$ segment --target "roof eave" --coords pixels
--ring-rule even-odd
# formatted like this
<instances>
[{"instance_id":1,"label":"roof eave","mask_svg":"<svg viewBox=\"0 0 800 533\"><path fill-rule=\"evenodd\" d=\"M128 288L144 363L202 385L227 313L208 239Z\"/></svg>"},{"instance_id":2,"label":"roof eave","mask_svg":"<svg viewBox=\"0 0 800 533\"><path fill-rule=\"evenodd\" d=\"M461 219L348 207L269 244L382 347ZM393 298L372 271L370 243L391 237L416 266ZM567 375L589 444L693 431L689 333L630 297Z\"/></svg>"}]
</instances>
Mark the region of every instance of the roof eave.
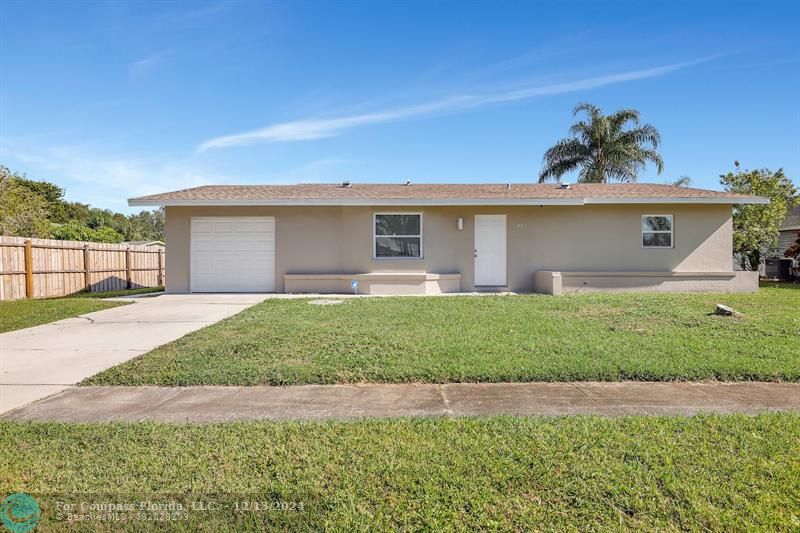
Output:
<instances>
[{"instance_id":1,"label":"roof eave","mask_svg":"<svg viewBox=\"0 0 800 533\"><path fill-rule=\"evenodd\" d=\"M583 199L427 199L300 199L294 200L266 199L262 200L254 199L183 200L179 199L161 200L133 198L128 200L128 206L454 206L505 205L509 206L540 205L583 205Z\"/></svg>"},{"instance_id":2,"label":"roof eave","mask_svg":"<svg viewBox=\"0 0 800 533\"><path fill-rule=\"evenodd\" d=\"M651 198L586 198L583 203L588 204L724 204L731 205L735 204L744 205L765 205L770 203L769 199L764 197L686 197L682 198L660 197L653 197Z\"/></svg>"},{"instance_id":3,"label":"roof eave","mask_svg":"<svg viewBox=\"0 0 800 533\"><path fill-rule=\"evenodd\" d=\"M719 197L697 198L668 198L663 197L643 198L589 198L563 199L546 198L514 199L349 199L262 199L218 199L212 200L204 199L160 199L132 198L128 200L128 206L474 206L485 205L508 206L547 205L634 204L769 204L769 199L761 197L745 197L739 198Z\"/></svg>"}]
</instances>

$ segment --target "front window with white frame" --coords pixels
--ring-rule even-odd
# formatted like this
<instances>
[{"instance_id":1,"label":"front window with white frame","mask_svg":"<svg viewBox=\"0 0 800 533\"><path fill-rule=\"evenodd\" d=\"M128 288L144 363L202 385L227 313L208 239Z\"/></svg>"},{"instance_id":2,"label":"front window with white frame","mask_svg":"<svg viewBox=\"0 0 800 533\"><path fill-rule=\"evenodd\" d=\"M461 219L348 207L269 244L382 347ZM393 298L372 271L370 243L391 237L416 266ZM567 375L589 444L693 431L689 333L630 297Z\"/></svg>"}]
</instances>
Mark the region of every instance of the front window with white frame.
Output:
<instances>
[{"instance_id":1,"label":"front window with white frame","mask_svg":"<svg viewBox=\"0 0 800 533\"><path fill-rule=\"evenodd\" d=\"M387 258L407 258L418 259L422 258L422 213L375 213L373 223L374 258L378 259Z\"/></svg>"},{"instance_id":2,"label":"front window with white frame","mask_svg":"<svg viewBox=\"0 0 800 533\"><path fill-rule=\"evenodd\" d=\"M674 236L673 215L642 215L642 246L645 248L672 248L674 244L673 238Z\"/></svg>"}]
</instances>

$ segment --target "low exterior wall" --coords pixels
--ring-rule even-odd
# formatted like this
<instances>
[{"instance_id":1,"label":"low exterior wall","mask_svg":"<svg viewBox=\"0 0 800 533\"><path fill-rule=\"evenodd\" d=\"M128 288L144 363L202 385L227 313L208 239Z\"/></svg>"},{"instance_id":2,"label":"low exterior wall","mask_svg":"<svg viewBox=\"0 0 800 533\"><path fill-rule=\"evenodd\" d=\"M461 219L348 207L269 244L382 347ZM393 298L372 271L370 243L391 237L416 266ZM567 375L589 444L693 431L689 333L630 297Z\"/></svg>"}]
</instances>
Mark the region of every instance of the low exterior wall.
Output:
<instances>
[{"instance_id":1,"label":"low exterior wall","mask_svg":"<svg viewBox=\"0 0 800 533\"><path fill-rule=\"evenodd\" d=\"M539 271L534 274L534 290L541 293L557 295L571 293L644 291L661 292L755 292L758 288L758 273L737 271L725 272L569 272Z\"/></svg>"},{"instance_id":2,"label":"low exterior wall","mask_svg":"<svg viewBox=\"0 0 800 533\"><path fill-rule=\"evenodd\" d=\"M533 274L534 279L533 288L534 292L553 295L562 295L562 281L560 272L546 271L538 271Z\"/></svg>"},{"instance_id":3,"label":"low exterior wall","mask_svg":"<svg viewBox=\"0 0 800 533\"><path fill-rule=\"evenodd\" d=\"M363 273L359 274L284 274L284 285L286 293L352 293L351 283L353 279L358 281L358 293L363 294L386 295L429 294L455 293L461 291L461 274L406 273Z\"/></svg>"}]
</instances>

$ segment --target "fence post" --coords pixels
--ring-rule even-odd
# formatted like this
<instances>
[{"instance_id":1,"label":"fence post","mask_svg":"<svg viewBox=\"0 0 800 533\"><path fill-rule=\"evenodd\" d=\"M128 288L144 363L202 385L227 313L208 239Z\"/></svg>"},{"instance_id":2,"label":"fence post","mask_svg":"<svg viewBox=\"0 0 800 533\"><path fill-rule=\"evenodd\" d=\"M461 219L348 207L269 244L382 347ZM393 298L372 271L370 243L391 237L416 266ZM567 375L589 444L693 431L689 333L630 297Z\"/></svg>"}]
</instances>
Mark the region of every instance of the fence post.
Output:
<instances>
[{"instance_id":1,"label":"fence post","mask_svg":"<svg viewBox=\"0 0 800 533\"><path fill-rule=\"evenodd\" d=\"M26 283L26 298L34 298L33 278L32 257L32 243L30 239L25 240L24 256Z\"/></svg>"},{"instance_id":2,"label":"fence post","mask_svg":"<svg viewBox=\"0 0 800 533\"><path fill-rule=\"evenodd\" d=\"M162 269L163 267L163 251L159 249L158 254L158 260L157 283L158 286L164 286L163 279Z\"/></svg>"},{"instance_id":3,"label":"fence post","mask_svg":"<svg viewBox=\"0 0 800 533\"><path fill-rule=\"evenodd\" d=\"M85 244L83 248L84 248L84 256L83 254L84 262L84 283L86 292L91 292L91 279L90 272L91 274L90 263L90 249L89 244Z\"/></svg>"},{"instance_id":4,"label":"fence post","mask_svg":"<svg viewBox=\"0 0 800 533\"><path fill-rule=\"evenodd\" d=\"M131 290L132 286L132 257L130 247L128 247L125 251L126 278L126 288Z\"/></svg>"}]
</instances>

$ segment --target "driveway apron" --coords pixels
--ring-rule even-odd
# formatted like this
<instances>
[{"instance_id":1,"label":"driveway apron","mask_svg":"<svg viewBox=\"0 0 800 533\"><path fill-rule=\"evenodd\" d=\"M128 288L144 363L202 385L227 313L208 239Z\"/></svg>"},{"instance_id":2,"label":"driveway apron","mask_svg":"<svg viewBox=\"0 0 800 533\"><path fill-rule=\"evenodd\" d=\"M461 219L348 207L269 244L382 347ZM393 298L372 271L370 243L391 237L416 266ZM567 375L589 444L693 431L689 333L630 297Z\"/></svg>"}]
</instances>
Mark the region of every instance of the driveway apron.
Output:
<instances>
[{"instance_id":1,"label":"driveway apron","mask_svg":"<svg viewBox=\"0 0 800 533\"><path fill-rule=\"evenodd\" d=\"M194 331L234 315L266 298L265 294L239 294L177 295L166 294L153 297L132 299L132 304L61 320L53 323L0 334L0 413L7 411L66 389L86 378L110 367L133 358Z\"/></svg>"}]
</instances>

